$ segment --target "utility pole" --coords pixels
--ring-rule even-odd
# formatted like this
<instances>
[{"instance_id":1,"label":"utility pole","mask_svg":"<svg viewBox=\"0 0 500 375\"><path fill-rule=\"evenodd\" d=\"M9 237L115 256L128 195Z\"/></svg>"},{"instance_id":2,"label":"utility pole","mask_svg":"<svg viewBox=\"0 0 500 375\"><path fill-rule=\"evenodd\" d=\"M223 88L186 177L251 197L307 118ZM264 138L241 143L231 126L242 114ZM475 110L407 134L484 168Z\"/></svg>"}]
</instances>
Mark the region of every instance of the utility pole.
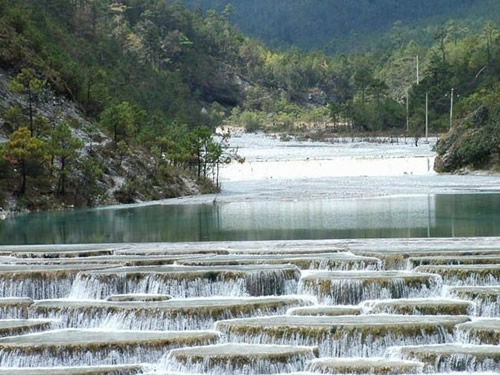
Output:
<instances>
[{"instance_id":1,"label":"utility pole","mask_svg":"<svg viewBox=\"0 0 500 375\"><path fill-rule=\"evenodd\" d=\"M408 134L409 130L409 92L407 88L406 95L406 131Z\"/></svg>"},{"instance_id":2,"label":"utility pole","mask_svg":"<svg viewBox=\"0 0 500 375\"><path fill-rule=\"evenodd\" d=\"M428 124L429 126L428 117L428 93L426 92L425 110L425 135L426 141L428 144Z\"/></svg>"},{"instance_id":3,"label":"utility pole","mask_svg":"<svg viewBox=\"0 0 500 375\"><path fill-rule=\"evenodd\" d=\"M453 123L453 112L454 92L454 88L451 89L450 107L450 130L451 130Z\"/></svg>"},{"instance_id":4,"label":"utility pole","mask_svg":"<svg viewBox=\"0 0 500 375\"><path fill-rule=\"evenodd\" d=\"M417 54L416 59L416 67L417 81L417 85L419 85L419 57Z\"/></svg>"}]
</instances>

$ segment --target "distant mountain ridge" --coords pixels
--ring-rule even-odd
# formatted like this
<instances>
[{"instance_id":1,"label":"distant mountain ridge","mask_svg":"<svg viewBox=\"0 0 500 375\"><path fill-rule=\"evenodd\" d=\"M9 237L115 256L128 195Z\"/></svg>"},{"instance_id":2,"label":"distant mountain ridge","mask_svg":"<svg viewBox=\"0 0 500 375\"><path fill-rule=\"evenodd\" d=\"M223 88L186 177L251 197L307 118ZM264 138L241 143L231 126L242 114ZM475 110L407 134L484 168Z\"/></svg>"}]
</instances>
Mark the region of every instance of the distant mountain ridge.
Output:
<instances>
[{"instance_id":1,"label":"distant mountain ridge","mask_svg":"<svg viewBox=\"0 0 500 375\"><path fill-rule=\"evenodd\" d=\"M234 9L231 19L243 32L259 38L273 46L286 47L292 45L307 49L321 48L331 53L338 52L355 52L361 43L366 50L371 42L372 33L382 33L391 31L395 22L400 21L405 25L419 24L423 27L439 24L450 19L455 19L469 23L474 23L479 20L490 19L497 22L500 18L500 2L495 0L372 0L244 0L182 0L189 8L214 9L221 12L229 3Z\"/></svg>"}]
</instances>

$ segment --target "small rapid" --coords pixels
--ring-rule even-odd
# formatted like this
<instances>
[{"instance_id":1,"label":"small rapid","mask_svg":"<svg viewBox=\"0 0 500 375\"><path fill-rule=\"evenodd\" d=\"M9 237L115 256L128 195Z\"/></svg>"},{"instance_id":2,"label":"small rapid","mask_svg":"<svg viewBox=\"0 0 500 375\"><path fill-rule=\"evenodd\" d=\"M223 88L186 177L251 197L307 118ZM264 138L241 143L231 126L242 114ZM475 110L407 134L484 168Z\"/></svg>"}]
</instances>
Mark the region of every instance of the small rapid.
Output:
<instances>
[{"instance_id":1,"label":"small rapid","mask_svg":"<svg viewBox=\"0 0 500 375\"><path fill-rule=\"evenodd\" d=\"M325 242L258 242L242 244L139 244L111 247L100 255L92 251L92 246L66 254L63 248L43 250L30 248L0 248L8 263L0 264L0 279L5 280L0 305L0 374L25 375L39 374L94 375L162 374L205 375L354 374L491 374L500 372L500 287L496 282L500 266L500 239L491 239L480 248L481 241L429 240L422 242L399 240L384 241L368 240Z\"/></svg>"}]
</instances>

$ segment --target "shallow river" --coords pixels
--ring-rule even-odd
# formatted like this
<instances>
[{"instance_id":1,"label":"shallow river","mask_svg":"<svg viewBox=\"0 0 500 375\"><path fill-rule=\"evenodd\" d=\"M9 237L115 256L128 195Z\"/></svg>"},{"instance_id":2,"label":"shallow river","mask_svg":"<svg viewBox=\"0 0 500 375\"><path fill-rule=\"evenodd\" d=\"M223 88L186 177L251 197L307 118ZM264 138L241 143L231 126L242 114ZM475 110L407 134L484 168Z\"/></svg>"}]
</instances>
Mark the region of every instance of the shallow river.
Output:
<instances>
[{"instance_id":1,"label":"shallow river","mask_svg":"<svg viewBox=\"0 0 500 375\"><path fill-rule=\"evenodd\" d=\"M232 143L246 159L245 164L233 164L223 169L221 177L223 190L221 194L168 200L145 204L99 209L41 213L16 216L0 222L0 244L120 242L189 241L310 239L350 238L500 236L500 176L460 176L438 175L432 170L435 154L432 149L435 140L415 146L411 140L400 139L397 143L372 143L347 140L335 143L281 142L276 138L259 135L240 135L232 138Z\"/></svg>"},{"instance_id":2,"label":"shallow river","mask_svg":"<svg viewBox=\"0 0 500 375\"><path fill-rule=\"evenodd\" d=\"M234 137L248 163L230 166L223 173L224 190L220 195L179 199L132 206L16 216L0 222L0 243L61 243L57 245L0 246L0 375L296 375L343 374L401 375L418 374L492 375L500 373L500 243L499 228L500 197L497 177L439 176L432 172L433 153L430 145L346 143L334 144L286 142L255 136ZM66 245L62 243L123 242L140 242ZM196 241L172 243L148 243L144 241ZM249 241L276 238L284 241Z\"/></svg>"}]
</instances>

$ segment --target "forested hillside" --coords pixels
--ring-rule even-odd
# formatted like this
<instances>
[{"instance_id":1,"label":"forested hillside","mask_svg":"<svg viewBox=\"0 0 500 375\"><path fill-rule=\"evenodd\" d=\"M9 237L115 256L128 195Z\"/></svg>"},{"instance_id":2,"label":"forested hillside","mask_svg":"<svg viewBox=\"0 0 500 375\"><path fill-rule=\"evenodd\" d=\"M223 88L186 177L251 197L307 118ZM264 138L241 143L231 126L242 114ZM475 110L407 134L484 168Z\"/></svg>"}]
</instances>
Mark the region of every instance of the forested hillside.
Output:
<instances>
[{"instance_id":1,"label":"forested hillside","mask_svg":"<svg viewBox=\"0 0 500 375\"><path fill-rule=\"evenodd\" d=\"M460 25L479 30L486 19L500 20L500 3L495 0L368 0L246 0L183 0L190 8L213 9L222 12L229 3L233 10L231 20L245 33L259 38L274 47L287 47L295 45L308 50L319 49L331 53L343 52L354 53L371 50L390 49L392 44L407 42L411 39L421 42L432 41L432 32L426 32L427 28L433 29L438 25L454 18Z\"/></svg>"},{"instance_id":2,"label":"forested hillside","mask_svg":"<svg viewBox=\"0 0 500 375\"><path fill-rule=\"evenodd\" d=\"M153 199L216 190L220 165L239 159L236 151L228 148L225 138L214 140L211 133L221 124L240 125L250 131L268 129L318 138L350 134L413 136L416 142L424 135L426 96L428 104L429 133L449 135L439 145L438 171L453 171L463 168L493 168L497 167L500 141L500 31L495 21L477 21L476 29L469 29L441 14L440 21L427 30L425 42L413 37L399 24L391 32L394 39L383 48L361 53L329 55L318 51L306 51L295 47L276 51L232 27L230 22L235 16L230 6L220 11L189 11L180 3L161 0L47 0L43 2L27 0L0 0L0 206L35 209L72 205L82 206ZM343 11L348 24L352 2L334 2ZM278 9L281 1L262 4L263 11ZM491 6L494 2L476 0L475 11ZM458 3L450 0L437 3L451 7ZM450 106L452 93L455 107L450 122ZM380 1L381 5L407 3ZM364 5L373 7L380 2L372 1ZM290 18L297 27L303 21ZM314 2L326 7L330 2ZM428 12L420 5L417 12Z\"/></svg>"},{"instance_id":3,"label":"forested hillside","mask_svg":"<svg viewBox=\"0 0 500 375\"><path fill-rule=\"evenodd\" d=\"M188 11L182 6L161 1L82 1L50 0L41 2L26 0L0 0L0 140L4 139L0 161L0 207L37 208L56 207L60 204L87 205L161 198L214 189L215 184L210 189L209 176L216 184L218 165L231 159L221 144L211 140L212 128L222 120L225 108L234 106L241 100L239 88L231 65L236 55L230 51L241 36L233 36L229 26L222 16L213 14L206 17Z\"/></svg>"}]
</instances>

